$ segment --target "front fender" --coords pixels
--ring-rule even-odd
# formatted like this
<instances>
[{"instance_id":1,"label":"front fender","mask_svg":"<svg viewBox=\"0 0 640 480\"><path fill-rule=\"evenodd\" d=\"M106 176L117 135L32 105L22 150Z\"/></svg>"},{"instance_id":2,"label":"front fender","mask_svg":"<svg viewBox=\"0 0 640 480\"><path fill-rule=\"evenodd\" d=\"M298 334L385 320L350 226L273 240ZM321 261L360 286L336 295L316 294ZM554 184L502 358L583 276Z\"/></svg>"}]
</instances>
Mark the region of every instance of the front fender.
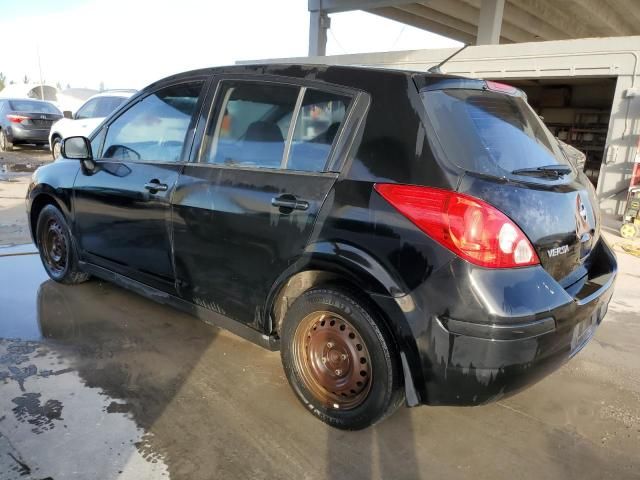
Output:
<instances>
[{"instance_id":1,"label":"front fender","mask_svg":"<svg viewBox=\"0 0 640 480\"><path fill-rule=\"evenodd\" d=\"M72 227L74 217L72 199L75 179L81 167L78 161L61 159L39 168L34 173L30 184L28 188L26 200L26 207L32 238L34 238L34 226L35 216L43 204L54 202L64 215Z\"/></svg>"}]
</instances>

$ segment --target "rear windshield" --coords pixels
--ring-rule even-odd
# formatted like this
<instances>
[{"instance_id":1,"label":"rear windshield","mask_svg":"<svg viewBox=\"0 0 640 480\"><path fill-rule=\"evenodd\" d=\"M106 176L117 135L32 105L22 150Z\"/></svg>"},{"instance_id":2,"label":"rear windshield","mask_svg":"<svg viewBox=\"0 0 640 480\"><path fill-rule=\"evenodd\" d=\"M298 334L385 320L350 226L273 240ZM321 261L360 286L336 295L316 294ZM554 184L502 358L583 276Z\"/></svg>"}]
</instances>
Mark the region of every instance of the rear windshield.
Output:
<instances>
[{"instance_id":1,"label":"rear windshield","mask_svg":"<svg viewBox=\"0 0 640 480\"><path fill-rule=\"evenodd\" d=\"M32 113L55 114L60 114L60 111L53 105L49 103L43 102L34 101L26 100L11 100L9 103L10 107L13 111L22 112Z\"/></svg>"},{"instance_id":2,"label":"rear windshield","mask_svg":"<svg viewBox=\"0 0 640 480\"><path fill-rule=\"evenodd\" d=\"M464 170L500 177L511 176L515 170L554 165L569 165L557 142L523 97L476 89L443 89L423 91L421 95L429 118L448 159Z\"/></svg>"}]
</instances>

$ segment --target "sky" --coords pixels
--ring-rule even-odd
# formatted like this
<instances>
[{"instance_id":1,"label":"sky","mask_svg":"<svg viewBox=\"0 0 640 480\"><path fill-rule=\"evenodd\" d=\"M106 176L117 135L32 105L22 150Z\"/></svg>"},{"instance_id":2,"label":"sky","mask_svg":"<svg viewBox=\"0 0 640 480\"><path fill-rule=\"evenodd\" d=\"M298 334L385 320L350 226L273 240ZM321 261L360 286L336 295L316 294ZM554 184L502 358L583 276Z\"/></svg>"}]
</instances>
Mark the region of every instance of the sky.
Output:
<instances>
[{"instance_id":1,"label":"sky","mask_svg":"<svg viewBox=\"0 0 640 480\"><path fill-rule=\"evenodd\" d=\"M21 83L26 74L35 83L39 80L38 51L43 79L49 84L75 87L98 88L101 82L108 88L139 88L168 75L197 68L230 64L240 60L307 56L309 19L306 0L4 0L0 0L0 32L5 41L0 54L0 71L10 80ZM327 54L360 53L378 51L455 47L461 43L443 37L370 14L358 11L330 15L332 23L328 38Z\"/></svg>"}]
</instances>

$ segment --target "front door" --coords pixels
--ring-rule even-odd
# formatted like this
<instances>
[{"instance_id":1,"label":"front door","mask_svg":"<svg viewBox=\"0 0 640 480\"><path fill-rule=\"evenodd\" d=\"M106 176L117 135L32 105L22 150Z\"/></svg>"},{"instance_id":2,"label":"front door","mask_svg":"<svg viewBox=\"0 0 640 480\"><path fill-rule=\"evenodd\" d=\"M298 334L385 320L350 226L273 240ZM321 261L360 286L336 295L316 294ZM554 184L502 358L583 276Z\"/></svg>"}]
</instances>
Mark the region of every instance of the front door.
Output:
<instances>
[{"instance_id":1,"label":"front door","mask_svg":"<svg viewBox=\"0 0 640 480\"><path fill-rule=\"evenodd\" d=\"M170 199L180 172L188 155L201 93L204 81L198 81L168 86L155 91L132 105L106 127L106 132L100 132L100 136L104 135L104 143L94 140L93 144L103 143L97 153L96 168L89 170L83 168L77 177L74 186L75 231L83 259L130 277L148 285L169 292L174 292L175 279L172 259L170 235Z\"/></svg>"},{"instance_id":2,"label":"front door","mask_svg":"<svg viewBox=\"0 0 640 480\"><path fill-rule=\"evenodd\" d=\"M222 82L217 90L216 109L207 129L205 146L199 163L187 165L180 177L172 200L176 275L180 293L187 300L258 328L261 320L259 313L273 284L286 268L302 254L313 228L318 213L337 176L325 169L351 100L348 96L292 85L227 80Z\"/></svg>"}]
</instances>

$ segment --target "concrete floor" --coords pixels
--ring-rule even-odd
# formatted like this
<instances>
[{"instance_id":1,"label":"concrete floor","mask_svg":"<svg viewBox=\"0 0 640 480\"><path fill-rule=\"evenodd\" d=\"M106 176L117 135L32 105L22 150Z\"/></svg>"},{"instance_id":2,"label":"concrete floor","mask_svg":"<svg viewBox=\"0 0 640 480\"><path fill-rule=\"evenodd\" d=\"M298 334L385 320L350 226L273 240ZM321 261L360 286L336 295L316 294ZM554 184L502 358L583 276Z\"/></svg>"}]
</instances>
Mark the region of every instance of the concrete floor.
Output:
<instances>
[{"instance_id":1,"label":"concrete floor","mask_svg":"<svg viewBox=\"0 0 640 480\"><path fill-rule=\"evenodd\" d=\"M0 248L0 479L75 479L344 478L355 479L470 478L479 479L548 478L613 479L640 478L640 294L640 259L629 256L620 259L622 271L610 311L592 342L565 367L521 394L496 404L473 408L426 407L400 410L395 416L366 431L351 433L330 429L307 413L289 390L277 355L190 317L109 284L94 280L78 286L63 286L48 279L32 246Z\"/></svg>"},{"instance_id":2,"label":"concrete floor","mask_svg":"<svg viewBox=\"0 0 640 480\"><path fill-rule=\"evenodd\" d=\"M277 353L268 352L228 333L97 279L79 286L65 286L49 281L31 245L0 248L0 479L100 479L135 479L286 478L411 479L415 478L532 479L548 478L611 479L640 478L640 260L619 250L620 274L610 311L590 344L566 366L525 392L499 403L477 408L426 407L402 410L371 430L350 433L333 430L313 418L296 400L285 380ZM9 167L0 172L0 245L29 242L23 203L29 172L19 172L25 157L46 162L48 153L18 152L0 158Z\"/></svg>"}]
</instances>

